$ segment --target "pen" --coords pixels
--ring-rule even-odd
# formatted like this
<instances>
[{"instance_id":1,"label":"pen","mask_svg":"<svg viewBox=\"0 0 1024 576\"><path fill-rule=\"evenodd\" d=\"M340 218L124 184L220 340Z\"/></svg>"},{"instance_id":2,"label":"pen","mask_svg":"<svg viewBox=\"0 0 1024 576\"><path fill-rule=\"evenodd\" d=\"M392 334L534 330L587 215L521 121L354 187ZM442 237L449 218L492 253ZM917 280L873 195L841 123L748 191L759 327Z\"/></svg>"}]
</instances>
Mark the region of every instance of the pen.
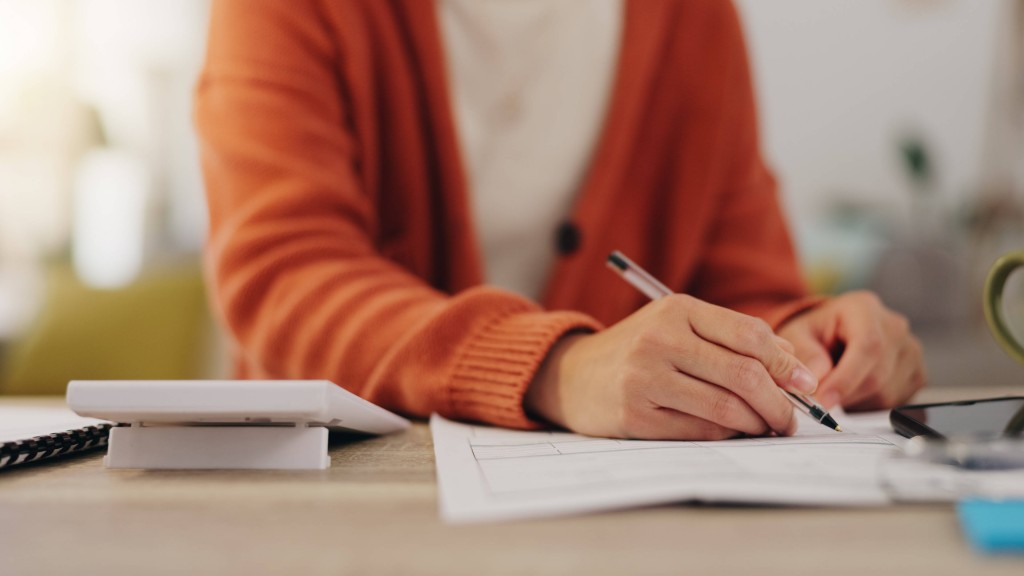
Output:
<instances>
[{"instance_id":1,"label":"pen","mask_svg":"<svg viewBox=\"0 0 1024 576\"><path fill-rule=\"evenodd\" d=\"M620 252L614 250L608 257L607 262L608 266L630 284L651 299L655 300L673 293L670 289ZM810 397L793 393L783 389L786 396L797 409L826 426L840 432L843 430L834 419L823 407Z\"/></svg>"}]
</instances>

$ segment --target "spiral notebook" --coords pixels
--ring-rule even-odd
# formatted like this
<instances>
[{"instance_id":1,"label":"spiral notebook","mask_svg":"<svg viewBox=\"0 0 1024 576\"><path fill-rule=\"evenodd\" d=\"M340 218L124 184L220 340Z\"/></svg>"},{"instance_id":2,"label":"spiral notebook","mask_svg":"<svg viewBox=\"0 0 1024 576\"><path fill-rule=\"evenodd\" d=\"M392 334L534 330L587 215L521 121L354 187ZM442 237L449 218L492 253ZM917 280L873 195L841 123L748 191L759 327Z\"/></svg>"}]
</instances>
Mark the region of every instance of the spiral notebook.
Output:
<instances>
[{"instance_id":1,"label":"spiral notebook","mask_svg":"<svg viewBox=\"0 0 1024 576\"><path fill-rule=\"evenodd\" d=\"M0 406L0 470L32 462L36 462L106 446L111 423L104 420L79 416L66 407Z\"/></svg>"}]
</instances>

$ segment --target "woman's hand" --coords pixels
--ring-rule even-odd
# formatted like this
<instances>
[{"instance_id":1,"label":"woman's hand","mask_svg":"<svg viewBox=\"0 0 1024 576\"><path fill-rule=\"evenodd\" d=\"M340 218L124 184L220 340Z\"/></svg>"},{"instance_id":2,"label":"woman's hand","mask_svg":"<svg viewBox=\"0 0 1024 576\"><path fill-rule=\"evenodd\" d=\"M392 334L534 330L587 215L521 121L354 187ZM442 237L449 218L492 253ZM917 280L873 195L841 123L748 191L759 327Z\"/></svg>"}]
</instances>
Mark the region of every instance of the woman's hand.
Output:
<instances>
[{"instance_id":1,"label":"woman's hand","mask_svg":"<svg viewBox=\"0 0 1024 576\"><path fill-rule=\"evenodd\" d=\"M680 294L661 298L600 333L568 335L553 348L528 389L524 404L529 413L574 431L597 436L654 439L723 439L741 434L794 433L796 426L792 406L778 386L800 393L813 393L818 383L812 374L792 353L792 348L774 334L768 325L760 320Z\"/></svg>"},{"instance_id":2,"label":"woman's hand","mask_svg":"<svg viewBox=\"0 0 1024 576\"><path fill-rule=\"evenodd\" d=\"M827 409L839 404L852 409L877 409L891 407L905 401L925 384L925 375L921 345L910 331L908 321L902 316L886 308L874 293L860 291L839 296L793 318L780 328L779 334L792 343L796 354L822 381L817 398ZM838 363L834 364L832 355L839 356Z\"/></svg>"}]
</instances>

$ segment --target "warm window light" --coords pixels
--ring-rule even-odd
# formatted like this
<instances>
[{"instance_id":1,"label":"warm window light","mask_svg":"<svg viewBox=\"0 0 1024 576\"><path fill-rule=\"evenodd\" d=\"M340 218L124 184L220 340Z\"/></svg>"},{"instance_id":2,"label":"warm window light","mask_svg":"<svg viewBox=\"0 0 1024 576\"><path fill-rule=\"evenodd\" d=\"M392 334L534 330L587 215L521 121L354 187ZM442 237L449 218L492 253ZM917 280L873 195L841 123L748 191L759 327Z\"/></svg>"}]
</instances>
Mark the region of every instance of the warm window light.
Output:
<instances>
[{"instance_id":1,"label":"warm window light","mask_svg":"<svg viewBox=\"0 0 1024 576\"><path fill-rule=\"evenodd\" d=\"M77 174L74 192L72 243L73 262L76 272L85 283L99 288L114 288L126 285L137 277L142 268L145 242L145 221L149 184L148 176L144 164L122 151L92 151L82 159Z\"/></svg>"}]
</instances>

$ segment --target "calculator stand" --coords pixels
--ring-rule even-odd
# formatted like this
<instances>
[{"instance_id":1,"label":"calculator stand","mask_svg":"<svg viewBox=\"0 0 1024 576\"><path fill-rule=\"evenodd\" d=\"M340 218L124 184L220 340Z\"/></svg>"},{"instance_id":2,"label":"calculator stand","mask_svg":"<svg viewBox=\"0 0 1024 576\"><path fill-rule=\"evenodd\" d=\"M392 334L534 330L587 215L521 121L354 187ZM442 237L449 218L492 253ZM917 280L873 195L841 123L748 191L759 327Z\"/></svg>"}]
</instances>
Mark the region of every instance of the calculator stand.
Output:
<instances>
[{"instance_id":1,"label":"calculator stand","mask_svg":"<svg viewBox=\"0 0 1024 576\"><path fill-rule=\"evenodd\" d=\"M148 425L133 424L129 427L115 427L110 430L107 456L103 459L108 468L177 469L231 469L322 470L331 467L328 452L328 429L322 426L290 425L282 426L220 425Z\"/></svg>"}]
</instances>

